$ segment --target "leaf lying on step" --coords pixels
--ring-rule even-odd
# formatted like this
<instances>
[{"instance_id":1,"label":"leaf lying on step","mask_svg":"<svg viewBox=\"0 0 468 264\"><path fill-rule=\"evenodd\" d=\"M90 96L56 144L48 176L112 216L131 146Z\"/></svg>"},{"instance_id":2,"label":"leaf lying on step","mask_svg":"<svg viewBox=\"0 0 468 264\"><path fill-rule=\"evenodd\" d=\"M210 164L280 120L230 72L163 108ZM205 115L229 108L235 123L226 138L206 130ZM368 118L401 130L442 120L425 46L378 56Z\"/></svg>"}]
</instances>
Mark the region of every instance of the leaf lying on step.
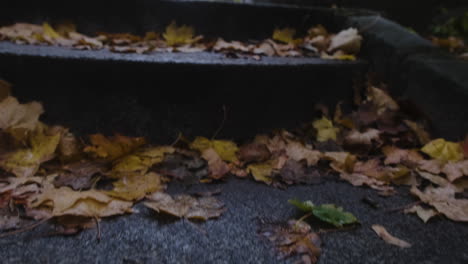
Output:
<instances>
[{"instance_id":1,"label":"leaf lying on step","mask_svg":"<svg viewBox=\"0 0 468 264\"><path fill-rule=\"evenodd\" d=\"M454 162L462 160L464 157L461 146L458 143L447 141L441 138L429 142L420 150L433 158L443 161L454 161Z\"/></svg>"},{"instance_id":2,"label":"leaf lying on step","mask_svg":"<svg viewBox=\"0 0 468 264\"><path fill-rule=\"evenodd\" d=\"M393 245L403 248L407 248L411 247L411 244L403 240L397 238L391 235L383 226L379 225L372 225L372 228L376 234L386 242Z\"/></svg>"},{"instance_id":3,"label":"leaf lying on step","mask_svg":"<svg viewBox=\"0 0 468 264\"><path fill-rule=\"evenodd\" d=\"M333 51L340 50L346 53L351 54L355 54L359 52L361 47L362 38L358 33L357 29L353 28L348 28L350 29L343 30L341 31L336 35L331 38L331 43L328 49L328 51Z\"/></svg>"},{"instance_id":4,"label":"leaf lying on step","mask_svg":"<svg viewBox=\"0 0 468 264\"><path fill-rule=\"evenodd\" d=\"M446 175L448 180L451 182L453 182L458 179L465 176L468 176L468 160L462 160L464 161L454 162L449 162L443 167L442 172Z\"/></svg>"},{"instance_id":5,"label":"leaf lying on step","mask_svg":"<svg viewBox=\"0 0 468 264\"><path fill-rule=\"evenodd\" d=\"M132 209L133 203L112 198L104 193L94 190L77 192L68 187L55 188L52 184L45 182L42 192L36 196L31 197L28 203L30 208L39 208L45 210L50 210L52 216L57 216L70 215L88 217L105 217L127 213L131 213Z\"/></svg>"},{"instance_id":6,"label":"leaf lying on step","mask_svg":"<svg viewBox=\"0 0 468 264\"><path fill-rule=\"evenodd\" d=\"M302 39L294 39L295 33L296 35L296 30L293 28L284 28L280 29L278 28L274 30L272 37L272 39L278 41L289 44L300 44L302 41Z\"/></svg>"},{"instance_id":7,"label":"leaf lying on step","mask_svg":"<svg viewBox=\"0 0 468 264\"><path fill-rule=\"evenodd\" d=\"M181 218L185 218L193 220L200 220L205 221L212 218L219 218L226 210L223 203L213 197L207 196L197 198L187 195L180 195L173 197L165 193L158 192L146 197L150 201L144 203L147 207L159 212L165 213L174 216Z\"/></svg>"},{"instance_id":8,"label":"leaf lying on step","mask_svg":"<svg viewBox=\"0 0 468 264\"><path fill-rule=\"evenodd\" d=\"M113 190L104 192L108 195L113 197L118 198L129 201L134 201L139 200L145 197L145 195L159 191L165 190L165 185L162 183L160 175L153 172L143 174L138 174L125 176L117 181L113 183Z\"/></svg>"},{"instance_id":9,"label":"leaf lying on step","mask_svg":"<svg viewBox=\"0 0 468 264\"><path fill-rule=\"evenodd\" d=\"M316 263L321 253L321 241L318 235L312 231L310 226L306 223L302 221L289 220L287 225L265 224L259 228L259 234L269 240L273 245L277 251L280 257L284 258L297 255L302 256L303 263Z\"/></svg>"},{"instance_id":10,"label":"leaf lying on step","mask_svg":"<svg viewBox=\"0 0 468 264\"><path fill-rule=\"evenodd\" d=\"M427 221L434 216L438 214L437 213L435 210L431 209L426 209L418 205L416 205L412 207L404 210L404 213L408 214L409 213L416 213L419 218L425 223L427 223Z\"/></svg>"},{"instance_id":11,"label":"leaf lying on step","mask_svg":"<svg viewBox=\"0 0 468 264\"><path fill-rule=\"evenodd\" d=\"M174 20L171 24L166 27L166 31L163 34L164 39L165 39L168 46L173 46L186 44L190 44L194 43L200 39L200 37L195 37L195 33L194 28L186 25L178 26Z\"/></svg>"},{"instance_id":12,"label":"leaf lying on step","mask_svg":"<svg viewBox=\"0 0 468 264\"><path fill-rule=\"evenodd\" d=\"M317 206L310 201L306 201L302 202L296 199L288 200L288 202L303 211L306 212L312 213L314 216L323 221L331 224L337 227L341 227L344 225L357 223L358 219L355 216L348 212L345 212L342 207L338 207L332 204L325 204Z\"/></svg>"},{"instance_id":13,"label":"leaf lying on step","mask_svg":"<svg viewBox=\"0 0 468 264\"><path fill-rule=\"evenodd\" d=\"M0 102L0 129L6 130L7 129L14 129L21 128L29 130L33 130L37 126L40 115L44 112L41 104L37 102L33 102L25 104L20 104L16 98L10 96L6 98Z\"/></svg>"},{"instance_id":14,"label":"leaf lying on step","mask_svg":"<svg viewBox=\"0 0 468 264\"><path fill-rule=\"evenodd\" d=\"M455 199L455 191L453 186L448 185L444 187L439 188L427 187L422 193L418 188L414 187L411 189L411 193L418 197L422 201L432 206L439 212L443 214L448 218L455 221L468 222L468 199Z\"/></svg>"},{"instance_id":15,"label":"leaf lying on step","mask_svg":"<svg viewBox=\"0 0 468 264\"><path fill-rule=\"evenodd\" d=\"M334 127L332 121L324 117L321 119L317 120L313 122L313 126L317 131L317 141L322 142L329 140L336 140L337 138L337 134L339 130L338 128Z\"/></svg>"},{"instance_id":16,"label":"leaf lying on step","mask_svg":"<svg viewBox=\"0 0 468 264\"><path fill-rule=\"evenodd\" d=\"M91 188L94 182L94 176L97 174L101 174L106 171L106 167L104 163L89 161L81 161L66 165L62 167L63 171L54 179L54 186L58 188L65 186L71 187L72 189L77 190L87 189Z\"/></svg>"},{"instance_id":17,"label":"leaf lying on step","mask_svg":"<svg viewBox=\"0 0 468 264\"><path fill-rule=\"evenodd\" d=\"M37 127L34 131L28 134L28 148L23 148L7 154L4 160L0 160L0 167L7 171L12 173L19 177L29 177L34 175L37 171L40 164L53 158L57 147L60 141L61 135L62 134L61 129L50 128L43 125Z\"/></svg>"},{"instance_id":18,"label":"leaf lying on step","mask_svg":"<svg viewBox=\"0 0 468 264\"><path fill-rule=\"evenodd\" d=\"M219 156L226 162L238 162L237 154L236 154L239 149L235 143L231 141L225 140L210 140L206 138L202 137L196 137L194 141L190 144L190 148L202 152L210 148L214 149Z\"/></svg>"},{"instance_id":19,"label":"leaf lying on step","mask_svg":"<svg viewBox=\"0 0 468 264\"><path fill-rule=\"evenodd\" d=\"M98 158L102 158L108 160L114 160L133 151L146 143L145 139L141 137L136 137L134 138L128 137L118 134L112 137L106 137L101 134L90 135L91 146L87 146L84 151L89 153Z\"/></svg>"}]
</instances>

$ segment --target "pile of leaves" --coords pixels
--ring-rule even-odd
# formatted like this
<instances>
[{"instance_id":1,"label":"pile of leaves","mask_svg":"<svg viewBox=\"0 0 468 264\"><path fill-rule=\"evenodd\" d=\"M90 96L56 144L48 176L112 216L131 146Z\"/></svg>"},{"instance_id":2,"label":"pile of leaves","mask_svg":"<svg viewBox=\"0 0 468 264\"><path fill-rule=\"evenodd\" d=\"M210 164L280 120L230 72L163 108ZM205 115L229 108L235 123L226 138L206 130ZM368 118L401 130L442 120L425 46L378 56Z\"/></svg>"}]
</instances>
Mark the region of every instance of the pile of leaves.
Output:
<instances>
[{"instance_id":1,"label":"pile of leaves","mask_svg":"<svg viewBox=\"0 0 468 264\"><path fill-rule=\"evenodd\" d=\"M384 196L395 195L395 185L411 185L411 193L420 200L420 204L406 209L406 213L415 213L425 222L435 215L443 215L454 221L468 222L468 200L462 198L468 185L468 140L453 143L440 138L432 139L424 126L424 120L415 115L404 102L397 102L383 89L369 83L363 91L358 91L352 103L340 103L332 110L322 105L317 105L318 115L314 121L292 131L279 130L257 136L239 147L234 141L197 137L192 140L182 137L172 145L154 147L143 138L119 135L109 136L95 134L81 139L62 126L50 126L41 122L40 117L44 110L39 102L22 104L12 95L9 83L0 81L0 231L25 228L33 221L55 220L60 234L70 234L95 226L101 218L132 213L134 205L143 200L143 204L154 211L192 220L204 220L220 217L226 209L223 203L210 194L198 196L186 195L171 196L165 192L167 183L175 180L190 184L207 183L224 180L229 176L248 178L278 188L285 188L293 184L314 184L329 178L337 177L355 186L368 186ZM292 200L290 202L311 216L339 228L358 221L353 215L334 205L315 205L309 201L303 202ZM319 239L307 227L296 228L300 219L294 226L282 227L279 233L288 233L299 246L284 248L284 255L304 254L311 262L319 256ZM394 239L380 227L376 226L375 231L384 238L407 247ZM278 234L269 232L267 238L278 246L282 245Z\"/></svg>"},{"instance_id":2,"label":"pile of leaves","mask_svg":"<svg viewBox=\"0 0 468 264\"><path fill-rule=\"evenodd\" d=\"M143 36L139 36L128 33L98 33L96 37L91 37L77 32L76 25L69 23L52 26L48 23L41 25L18 23L10 26L0 27L0 40L7 40L18 44L51 45L90 50L107 49L113 52L147 54L155 52L194 52L209 51L226 54L227 57L236 58L241 57L252 58L258 60L263 56L296 57L320 57L328 59L355 60L355 56L360 50L362 38L354 28L350 28L335 34L330 33L321 24L310 28L303 38L296 37L296 30L292 28L275 29L270 40L244 42L236 41L227 41L221 38L213 39L207 39L200 35L196 35L193 27L184 25L179 26L173 21L162 34L155 32L148 32Z\"/></svg>"}]
</instances>

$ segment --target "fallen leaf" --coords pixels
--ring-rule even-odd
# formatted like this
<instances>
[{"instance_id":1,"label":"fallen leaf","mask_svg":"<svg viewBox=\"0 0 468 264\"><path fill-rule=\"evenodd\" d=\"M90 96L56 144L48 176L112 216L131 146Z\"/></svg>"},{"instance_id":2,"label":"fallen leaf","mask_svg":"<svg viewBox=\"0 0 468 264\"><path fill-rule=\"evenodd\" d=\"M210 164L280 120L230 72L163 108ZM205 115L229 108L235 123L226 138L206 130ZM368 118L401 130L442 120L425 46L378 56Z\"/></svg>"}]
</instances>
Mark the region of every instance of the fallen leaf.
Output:
<instances>
[{"instance_id":1,"label":"fallen leaf","mask_svg":"<svg viewBox=\"0 0 468 264\"><path fill-rule=\"evenodd\" d=\"M394 146L385 146L382 150L386 157L384 163L385 165L396 164L403 164L411 167L415 167L419 165L423 158L416 150L413 150L401 149Z\"/></svg>"},{"instance_id":2,"label":"fallen leaf","mask_svg":"<svg viewBox=\"0 0 468 264\"><path fill-rule=\"evenodd\" d=\"M337 138L337 134L339 130L338 128L334 127L332 121L324 117L322 119L314 121L313 123L313 127L317 130L317 141L322 142L329 140L334 140L335 142Z\"/></svg>"},{"instance_id":3,"label":"fallen leaf","mask_svg":"<svg viewBox=\"0 0 468 264\"><path fill-rule=\"evenodd\" d=\"M302 202L296 199L293 199L288 201L291 204L295 206L301 210L305 212L309 212L322 221L329 223L337 227L341 227L344 225L357 223L358 221L356 217L350 213L344 211L342 207L338 207L333 204L325 204L317 206L310 201L306 201Z\"/></svg>"},{"instance_id":4,"label":"fallen leaf","mask_svg":"<svg viewBox=\"0 0 468 264\"><path fill-rule=\"evenodd\" d=\"M361 46L362 38L359 34L357 29L353 28L348 28L350 29L343 30L341 31L336 35L331 38L331 42L328 51L332 52L333 51L340 50L346 53L351 54L357 54L360 50Z\"/></svg>"},{"instance_id":5,"label":"fallen leaf","mask_svg":"<svg viewBox=\"0 0 468 264\"><path fill-rule=\"evenodd\" d=\"M239 149L235 143L231 141L225 140L210 140L206 138L202 137L196 137L194 141L190 144L190 148L202 152L207 149L213 148L220 157L225 161L233 163L238 162L237 153Z\"/></svg>"},{"instance_id":6,"label":"fallen leaf","mask_svg":"<svg viewBox=\"0 0 468 264\"><path fill-rule=\"evenodd\" d=\"M438 159L445 162L450 161L454 161L454 162L462 160L464 156L461 148L459 144L454 142L447 141L441 138L429 142L420 150L433 158Z\"/></svg>"},{"instance_id":7,"label":"fallen leaf","mask_svg":"<svg viewBox=\"0 0 468 264\"><path fill-rule=\"evenodd\" d=\"M420 162L419 160L418 167L419 169L425 171L435 174L440 174L444 165L445 165L445 162L440 160L421 160Z\"/></svg>"},{"instance_id":8,"label":"fallen leaf","mask_svg":"<svg viewBox=\"0 0 468 264\"><path fill-rule=\"evenodd\" d=\"M282 225L266 224L259 228L259 234L267 239L271 242L278 252L280 257L284 258L296 255L301 255L306 257L306 261L303 263L316 263L321 253L321 241L318 235L312 231L310 226L306 223L302 221L289 220L286 226Z\"/></svg>"},{"instance_id":9,"label":"fallen leaf","mask_svg":"<svg viewBox=\"0 0 468 264\"><path fill-rule=\"evenodd\" d=\"M239 41L233 41L227 42L223 39L219 37L212 49L217 52L224 51L228 51L247 52L251 52L253 48L252 46L248 45L245 44Z\"/></svg>"},{"instance_id":10,"label":"fallen leaf","mask_svg":"<svg viewBox=\"0 0 468 264\"><path fill-rule=\"evenodd\" d=\"M16 98L9 96L0 102L0 129L6 130L11 129L23 128L29 130L34 130L39 122L39 116L44 112L41 104L37 102L33 102L25 104L20 104Z\"/></svg>"},{"instance_id":11,"label":"fallen leaf","mask_svg":"<svg viewBox=\"0 0 468 264\"><path fill-rule=\"evenodd\" d=\"M59 188L60 187L67 186L75 190L90 189L94 182L94 176L97 174L102 174L106 169L105 164L97 162L85 161L82 161L67 165L62 168L64 171L59 173L59 175L55 178L53 183L55 187Z\"/></svg>"},{"instance_id":12,"label":"fallen leaf","mask_svg":"<svg viewBox=\"0 0 468 264\"><path fill-rule=\"evenodd\" d=\"M458 179L464 176L468 176L468 160L462 160L464 161L454 162L449 162L443 167L442 172L446 175L448 180L451 182L453 182Z\"/></svg>"},{"instance_id":13,"label":"fallen leaf","mask_svg":"<svg viewBox=\"0 0 468 264\"><path fill-rule=\"evenodd\" d=\"M434 184L441 186L445 186L449 185L449 181L448 181L444 178L438 175L435 175L430 173L417 170L418 175L427 180L428 180Z\"/></svg>"},{"instance_id":14,"label":"fallen leaf","mask_svg":"<svg viewBox=\"0 0 468 264\"><path fill-rule=\"evenodd\" d=\"M203 158L208 162L208 166L210 174L210 177L214 179L220 179L224 177L230 171L230 167L223 160L214 149L210 148L205 150L202 153L202 158Z\"/></svg>"},{"instance_id":15,"label":"fallen leaf","mask_svg":"<svg viewBox=\"0 0 468 264\"><path fill-rule=\"evenodd\" d=\"M418 205L416 205L412 207L404 210L404 213L408 214L409 213L416 213L419 218L425 223L427 223L427 221L434 216L438 214L437 213L435 210L431 209L426 209Z\"/></svg>"},{"instance_id":16,"label":"fallen leaf","mask_svg":"<svg viewBox=\"0 0 468 264\"><path fill-rule=\"evenodd\" d=\"M127 154L135 150L146 143L145 139L141 137L137 137L133 138L117 134L112 137L106 137L101 134L90 135L90 140L92 145L85 147L84 151L91 154L96 157L105 159L110 160L114 160Z\"/></svg>"},{"instance_id":17,"label":"fallen leaf","mask_svg":"<svg viewBox=\"0 0 468 264\"><path fill-rule=\"evenodd\" d=\"M168 46L174 46L186 44L190 44L194 43L200 39L199 37L194 37L195 33L194 29L192 27L184 25L179 27L174 20L171 24L166 27L166 31L163 34L164 39L165 39Z\"/></svg>"},{"instance_id":18,"label":"fallen leaf","mask_svg":"<svg viewBox=\"0 0 468 264\"><path fill-rule=\"evenodd\" d=\"M388 181L389 179L389 171L386 167L382 166L379 159L372 159L364 162L360 161L359 161L355 163L354 169L354 173L361 174L383 181Z\"/></svg>"},{"instance_id":19,"label":"fallen leaf","mask_svg":"<svg viewBox=\"0 0 468 264\"><path fill-rule=\"evenodd\" d=\"M381 89L371 86L368 89L367 96L367 100L371 102L377 109L377 113L379 116L383 114L388 110L393 111L398 111L399 109L399 105L395 102L393 98Z\"/></svg>"},{"instance_id":20,"label":"fallen leaf","mask_svg":"<svg viewBox=\"0 0 468 264\"><path fill-rule=\"evenodd\" d=\"M161 191L165 189L165 185L162 183L160 175L153 172L143 174L138 174L124 177L113 183L113 190L104 192L106 194L110 196L128 201L136 201L144 198L147 194L156 192Z\"/></svg>"},{"instance_id":21,"label":"fallen leaf","mask_svg":"<svg viewBox=\"0 0 468 264\"><path fill-rule=\"evenodd\" d=\"M28 141L30 148L23 148L8 154L4 160L0 160L0 166L5 170L14 174L18 177L29 177L34 175L37 171L40 164L53 158L61 137L61 131L56 132L52 129L49 128L44 125L39 127L29 134Z\"/></svg>"},{"instance_id":22,"label":"fallen leaf","mask_svg":"<svg viewBox=\"0 0 468 264\"><path fill-rule=\"evenodd\" d=\"M351 130L347 135L345 138L345 144L354 145L364 145L368 146L372 145L373 142L377 142L379 141L380 131L376 129L368 129L364 132L360 132L357 130Z\"/></svg>"},{"instance_id":23,"label":"fallen leaf","mask_svg":"<svg viewBox=\"0 0 468 264\"><path fill-rule=\"evenodd\" d=\"M372 225L372 228L377 235L386 242L393 245L397 246L401 248L408 248L412 246L411 244L403 240L397 238L391 235L383 226L379 225Z\"/></svg>"},{"instance_id":24,"label":"fallen leaf","mask_svg":"<svg viewBox=\"0 0 468 264\"><path fill-rule=\"evenodd\" d=\"M394 188L390 186L385 182L365 175L364 174L354 173L340 173L340 178L347 181L353 185L354 186L361 186L366 185L376 190L387 193L391 193L394 192Z\"/></svg>"},{"instance_id":25,"label":"fallen leaf","mask_svg":"<svg viewBox=\"0 0 468 264\"><path fill-rule=\"evenodd\" d=\"M293 44L298 44L302 42L302 40L300 39L294 39L294 35L296 34L296 30L292 28L288 28L278 29L278 28L274 30L272 37L273 40L279 41L284 43Z\"/></svg>"},{"instance_id":26,"label":"fallen leaf","mask_svg":"<svg viewBox=\"0 0 468 264\"><path fill-rule=\"evenodd\" d=\"M212 218L218 218L226 211L224 204L213 197L207 196L197 198L187 195L180 195L173 197L165 193L158 192L146 197L151 201L143 203L148 207L158 212L164 213L181 218L185 218L193 220L200 220L205 221Z\"/></svg>"},{"instance_id":27,"label":"fallen leaf","mask_svg":"<svg viewBox=\"0 0 468 264\"><path fill-rule=\"evenodd\" d=\"M250 164L247 168L247 172L251 174L256 181L260 181L265 183L269 185L272 183L272 175L274 170L271 164L267 163L260 163L256 164Z\"/></svg>"},{"instance_id":28,"label":"fallen leaf","mask_svg":"<svg viewBox=\"0 0 468 264\"><path fill-rule=\"evenodd\" d=\"M51 184L44 183L44 187L42 191L39 195L31 197L28 203L30 208L40 208L46 210L50 210L53 216L59 216L70 215L88 217L105 217L127 213L131 213L132 209L133 203L112 198L104 193L95 190L91 190L79 192L73 191L71 188L67 187L56 188Z\"/></svg>"},{"instance_id":29,"label":"fallen leaf","mask_svg":"<svg viewBox=\"0 0 468 264\"><path fill-rule=\"evenodd\" d=\"M325 152L323 156L325 160L326 159L332 161L330 165L331 168L338 172L353 172L357 157L347 152Z\"/></svg>"},{"instance_id":30,"label":"fallen leaf","mask_svg":"<svg viewBox=\"0 0 468 264\"><path fill-rule=\"evenodd\" d=\"M304 146L302 143L293 141L288 141L285 148L286 154L289 158L295 161L300 161L304 160L307 162L307 166L311 166L316 165L322 156L322 154L320 151L312 150L310 146Z\"/></svg>"},{"instance_id":31,"label":"fallen leaf","mask_svg":"<svg viewBox=\"0 0 468 264\"><path fill-rule=\"evenodd\" d=\"M238 154L238 156L240 160L246 163L255 162L263 162L267 160L271 157L271 154L269 150L265 144L251 143L249 144L244 145L239 149Z\"/></svg>"},{"instance_id":32,"label":"fallen leaf","mask_svg":"<svg viewBox=\"0 0 468 264\"><path fill-rule=\"evenodd\" d=\"M307 168L303 163L292 160L288 160L279 172L278 177L284 182L288 184L315 184L320 182L322 178L320 172L315 168Z\"/></svg>"},{"instance_id":33,"label":"fallen leaf","mask_svg":"<svg viewBox=\"0 0 468 264\"><path fill-rule=\"evenodd\" d=\"M432 206L439 212L443 214L448 218L455 221L468 222L468 200L464 199L455 199L455 191L453 187L449 185L447 186L438 188L428 187L422 193L418 188L414 187L411 189L411 193L417 196L422 201Z\"/></svg>"},{"instance_id":34,"label":"fallen leaf","mask_svg":"<svg viewBox=\"0 0 468 264\"><path fill-rule=\"evenodd\" d=\"M175 149L169 146L160 146L158 147L151 147L138 150L115 161L112 168L111 172L107 174L108 177L113 178L119 179L126 176L131 175L140 174L144 174L153 166L157 164L162 162L167 154L174 153Z\"/></svg>"}]
</instances>

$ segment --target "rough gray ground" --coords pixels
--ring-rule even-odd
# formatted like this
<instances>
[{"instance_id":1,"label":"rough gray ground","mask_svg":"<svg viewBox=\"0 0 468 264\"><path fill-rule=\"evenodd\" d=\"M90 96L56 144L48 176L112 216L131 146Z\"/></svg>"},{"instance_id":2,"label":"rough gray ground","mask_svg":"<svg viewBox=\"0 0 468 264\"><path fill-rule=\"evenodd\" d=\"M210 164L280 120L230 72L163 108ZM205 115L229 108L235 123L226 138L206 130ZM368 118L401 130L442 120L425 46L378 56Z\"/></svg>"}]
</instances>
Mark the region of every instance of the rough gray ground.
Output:
<instances>
[{"instance_id":1,"label":"rough gray ground","mask_svg":"<svg viewBox=\"0 0 468 264\"><path fill-rule=\"evenodd\" d=\"M50 230L48 226L42 226L31 232L0 239L0 258L2 263L292 263L294 259L278 260L269 242L261 238L257 233L258 224L261 220L268 222L280 222L301 216L287 201L291 198L308 199L318 204L333 203L343 207L357 216L361 223L356 229L322 234L323 250L319 263L467 263L466 242L468 238L468 224L455 223L441 217L436 217L425 224L414 215L405 215L400 212L388 212L388 209L400 207L414 201L407 193L407 189L400 189L399 194L388 198L379 197L374 190L354 187L347 183L330 180L318 185L290 187L286 190L279 190L250 180L230 179L227 183L193 186L187 191L213 190L220 188L222 192L219 197L226 204L228 211L219 219L197 224L159 216L140 206L140 213L104 220L101 225L102 231L102 241L97 243L95 230L87 230L76 236L66 237L51 237L43 236ZM413 244L410 249L403 249L384 243L369 227L374 224L381 224L392 234ZM362 197L368 197L376 201L380 205L379 209L374 209L362 201ZM172 183L169 192L176 193L185 191L185 187Z\"/></svg>"}]
</instances>

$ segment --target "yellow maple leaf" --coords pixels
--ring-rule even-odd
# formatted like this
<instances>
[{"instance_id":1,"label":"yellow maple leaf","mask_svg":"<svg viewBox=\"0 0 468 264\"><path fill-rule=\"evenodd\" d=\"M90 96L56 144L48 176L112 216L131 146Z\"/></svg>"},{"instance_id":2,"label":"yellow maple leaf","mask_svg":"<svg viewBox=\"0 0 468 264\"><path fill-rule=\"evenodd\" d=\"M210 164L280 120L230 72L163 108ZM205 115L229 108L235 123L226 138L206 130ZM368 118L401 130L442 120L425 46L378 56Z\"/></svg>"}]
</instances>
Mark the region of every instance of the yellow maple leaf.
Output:
<instances>
[{"instance_id":1,"label":"yellow maple leaf","mask_svg":"<svg viewBox=\"0 0 468 264\"><path fill-rule=\"evenodd\" d=\"M106 137L101 134L90 135L90 139L92 146L85 147L84 151L92 154L98 158L102 158L110 160L114 160L120 157L133 151L146 143L145 139L141 137L137 137L133 138L124 136L118 134L113 137Z\"/></svg>"},{"instance_id":2,"label":"yellow maple leaf","mask_svg":"<svg viewBox=\"0 0 468 264\"><path fill-rule=\"evenodd\" d=\"M6 158L0 162L0 166L5 170L14 174L18 177L29 177L34 175L37 171L41 163L49 160L54 157L54 154L60 141L62 135L61 131L53 131L44 125L39 127L33 132L28 135L28 142L29 148L20 149L8 154Z\"/></svg>"},{"instance_id":3,"label":"yellow maple leaf","mask_svg":"<svg viewBox=\"0 0 468 264\"><path fill-rule=\"evenodd\" d=\"M210 140L206 138L202 137L196 137L194 141L190 144L190 148L203 152L212 147L221 158L222 160L233 163L238 162L237 153L239 149L237 145L234 142L226 140Z\"/></svg>"},{"instance_id":4,"label":"yellow maple leaf","mask_svg":"<svg viewBox=\"0 0 468 264\"><path fill-rule=\"evenodd\" d=\"M175 21L173 21L170 25L166 27L166 30L164 34L163 32L163 36L166 41L167 45L172 46L174 46L186 44L191 44L197 41L197 38L194 38L195 31L194 31L193 27L192 27L185 25L178 27Z\"/></svg>"},{"instance_id":5,"label":"yellow maple leaf","mask_svg":"<svg viewBox=\"0 0 468 264\"><path fill-rule=\"evenodd\" d=\"M280 29L276 28L273 33L272 37L274 40L290 44L300 44L302 41L302 39L294 39L294 35L296 34L296 30L292 28L286 28Z\"/></svg>"},{"instance_id":6,"label":"yellow maple leaf","mask_svg":"<svg viewBox=\"0 0 468 264\"><path fill-rule=\"evenodd\" d=\"M53 39L63 38L62 37L59 33L57 33L49 23L45 22L44 24L43 22L43 29L44 35L45 35Z\"/></svg>"},{"instance_id":7,"label":"yellow maple leaf","mask_svg":"<svg viewBox=\"0 0 468 264\"><path fill-rule=\"evenodd\" d=\"M114 197L129 201L138 200L144 198L146 194L155 192L163 190L165 186L162 184L160 175L152 172L145 174L137 174L124 177L117 181L113 183L114 189L110 191L106 191L105 193L112 197Z\"/></svg>"},{"instance_id":8,"label":"yellow maple leaf","mask_svg":"<svg viewBox=\"0 0 468 264\"><path fill-rule=\"evenodd\" d=\"M314 121L313 123L313 127L317 130L317 141L322 142L329 140L336 140L339 129L334 127L332 121L324 117L322 119Z\"/></svg>"},{"instance_id":9,"label":"yellow maple leaf","mask_svg":"<svg viewBox=\"0 0 468 264\"><path fill-rule=\"evenodd\" d=\"M459 161L463 159L464 155L460 146L460 144L453 142L447 141L441 138L429 142L420 150L433 158L446 162L447 161Z\"/></svg>"},{"instance_id":10,"label":"yellow maple leaf","mask_svg":"<svg viewBox=\"0 0 468 264\"><path fill-rule=\"evenodd\" d=\"M269 185L270 184L272 183L272 178L271 178L273 171L272 165L268 163L259 163L257 164L252 164L247 167L247 172L252 174L252 175L256 181L260 181L265 183Z\"/></svg>"},{"instance_id":11,"label":"yellow maple leaf","mask_svg":"<svg viewBox=\"0 0 468 264\"><path fill-rule=\"evenodd\" d=\"M112 170L108 176L112 178L121 178L128 175L133 175L138 173L143 174L147 172L149 168L158 163L162 162L166 154L172 153L176 150L172 147L168 146L160 146L146 149L138 151L133 154L127 155L116 161L113 166Z\"/></svg>"}]
</instances>

